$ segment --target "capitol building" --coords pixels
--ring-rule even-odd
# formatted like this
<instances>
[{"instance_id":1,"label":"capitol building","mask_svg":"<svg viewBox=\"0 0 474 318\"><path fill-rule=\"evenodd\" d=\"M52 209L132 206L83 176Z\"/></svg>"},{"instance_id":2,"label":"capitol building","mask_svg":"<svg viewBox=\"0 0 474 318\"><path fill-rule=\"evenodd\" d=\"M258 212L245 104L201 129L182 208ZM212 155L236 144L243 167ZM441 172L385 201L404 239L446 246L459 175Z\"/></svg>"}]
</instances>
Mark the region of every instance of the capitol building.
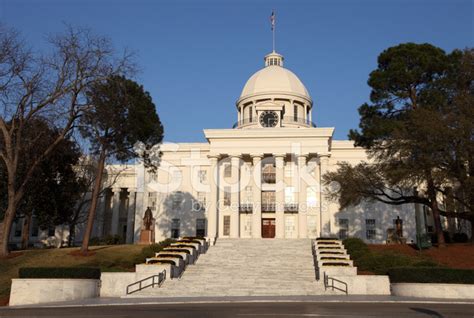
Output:
<instances>
[{"instance_id":1,"label":"capitol building","mask_svg":"<svg viewBox=\"0 0 474 318\"><path fill-rule=\"evenodd\" d=\"M151 173L142 163L107 166L107 189L100 198L92 237L120 236L126 244L142 242L143 219L146 211L150 211L153 217L153 236L147 239L157 242L169 237L204 236L211 238L277 238L358 237L370 243L385 243L398 225L398 232L406 242L415 241L416 233L415 214L420 227L430 232L433 226L429 211L410 205L395 206L368 202L342 210L337 202L329 200L325 195L334 185L324 186L321 181L325 173L336 169L339 162L357 163L369 160L365 149L354 146L353 141L333 139L335 127L317 127L313 121L313 100L305 86L295 74L285 67L283 55L273 52L264 57L264 67L251 76L245 84L235 106L236 124L230 129L204 129L205 143L165 143L160 146L161 156L159 168ZM48 234L58 236L64 241L68 233L57 229ZM82 231L79 226L76 241L82 241ZM20 240L12 230L12 242Z\"/></svg>"}]
</instances>

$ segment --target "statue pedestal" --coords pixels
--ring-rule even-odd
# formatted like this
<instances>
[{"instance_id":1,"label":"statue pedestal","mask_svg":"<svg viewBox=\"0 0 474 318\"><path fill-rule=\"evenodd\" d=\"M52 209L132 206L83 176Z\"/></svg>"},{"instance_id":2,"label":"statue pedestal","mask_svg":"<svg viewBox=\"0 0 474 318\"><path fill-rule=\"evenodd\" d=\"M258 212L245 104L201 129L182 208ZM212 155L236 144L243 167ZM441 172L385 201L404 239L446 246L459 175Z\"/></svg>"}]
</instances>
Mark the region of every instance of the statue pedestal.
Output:
<instances>
[{"instance_id":1,"label":"statue pedestal","mask_svg":"<svg viewBox=\"0 0 474 318\"><path fill-rule=\"evenodd\" d=\"M150 244L154 243L154 231L150 230L141 230L139 244Z\"/></svg>"}]
</instances>

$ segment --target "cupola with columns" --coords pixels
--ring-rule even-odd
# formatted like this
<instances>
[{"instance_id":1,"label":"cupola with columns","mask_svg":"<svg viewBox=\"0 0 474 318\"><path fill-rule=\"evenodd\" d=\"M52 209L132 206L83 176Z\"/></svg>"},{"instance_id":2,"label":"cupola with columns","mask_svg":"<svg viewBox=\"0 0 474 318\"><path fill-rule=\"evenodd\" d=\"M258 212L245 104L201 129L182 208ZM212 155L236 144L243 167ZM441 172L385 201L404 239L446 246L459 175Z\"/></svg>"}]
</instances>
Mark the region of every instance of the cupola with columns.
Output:
<instances>
[{"instance_id":1,"label":"cupola with columns","mask_svg":"<svg viewBox=\"0 0 474 318\"><path fill-rule=\"evenodd\" d=\"M284 56L274 51L264 57L265 67L252 75L246 83L243 89L240 97L236 103L238 115L238 120L234 127L239 129L254 128L275 128L279 127L302 128L307 128L316 126L312 123L311 111L313 104L312 100L305 86L295 74L289 70L283 67Z\"/></svg>"}]
</instances>

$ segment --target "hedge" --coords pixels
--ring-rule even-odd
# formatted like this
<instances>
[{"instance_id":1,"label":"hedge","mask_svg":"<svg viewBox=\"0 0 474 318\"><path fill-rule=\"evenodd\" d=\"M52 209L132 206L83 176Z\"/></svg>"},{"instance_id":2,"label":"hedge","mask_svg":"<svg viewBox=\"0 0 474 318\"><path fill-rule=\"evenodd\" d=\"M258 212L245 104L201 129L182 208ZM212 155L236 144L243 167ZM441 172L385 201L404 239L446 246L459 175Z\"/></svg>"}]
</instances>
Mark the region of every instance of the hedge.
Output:
<instances>
[{"instance_id":1,"label":"hedge","mask_svg":"<svg viewBox=\"0 0 474 318\"><path fill-rule=\"evenodd\" d=\"M436 283L459 284L474 284L474 270L470 269L454 269L438 267L396 267L388 270L388 273L391 283Z\"/></svg>"},{"instance_id":2,"label":"hedge","mask_svg":"<svg viewBox=\"0 0 474 318\"><path fill-rule=\"evenodd\" d=\"M77 279L100 279L101 273L100 268L90 267L24 267L19 269L19 278L54 278Z\"/></svg>"}]
</instances>

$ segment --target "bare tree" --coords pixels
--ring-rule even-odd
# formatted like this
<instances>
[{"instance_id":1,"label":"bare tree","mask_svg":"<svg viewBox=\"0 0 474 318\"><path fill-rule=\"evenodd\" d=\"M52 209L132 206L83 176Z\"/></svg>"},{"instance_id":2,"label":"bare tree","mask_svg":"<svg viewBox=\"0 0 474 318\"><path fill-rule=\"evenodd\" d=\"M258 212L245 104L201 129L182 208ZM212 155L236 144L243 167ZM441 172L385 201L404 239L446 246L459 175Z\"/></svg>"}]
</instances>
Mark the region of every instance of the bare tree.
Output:
<instances>
[{"instance_id":1,"label":"bare tree","mask_svg":"<svg viewBox=\"0 0 474 318\"><path fill-rule=\"evenodd\" d=\"M19 33L0 25L0 159L4 162L7 172L7 191L8 203L4 216L0 256L9 254L8 243L12 223L16 215L17 205L24 195L25 187L40 163L53 152L59 143L73 133L76 121L90 106L85 95L86 89L95 83L100 82L113 75L131 72L130 55L126 54L117 59L109 39L92 34L89 30L70 27L62 34L50 37L48 41L51 46L50 53L43 55L38 54L27 48L20 38ZM26 144L22 135L29 123L36 118L43 118L59 130L58 137L41 151L34 151L38 153L21 178L17 175L18 166L23 154L31 150L42 136L38 135Z\"/></svg>"}]
</instances>

